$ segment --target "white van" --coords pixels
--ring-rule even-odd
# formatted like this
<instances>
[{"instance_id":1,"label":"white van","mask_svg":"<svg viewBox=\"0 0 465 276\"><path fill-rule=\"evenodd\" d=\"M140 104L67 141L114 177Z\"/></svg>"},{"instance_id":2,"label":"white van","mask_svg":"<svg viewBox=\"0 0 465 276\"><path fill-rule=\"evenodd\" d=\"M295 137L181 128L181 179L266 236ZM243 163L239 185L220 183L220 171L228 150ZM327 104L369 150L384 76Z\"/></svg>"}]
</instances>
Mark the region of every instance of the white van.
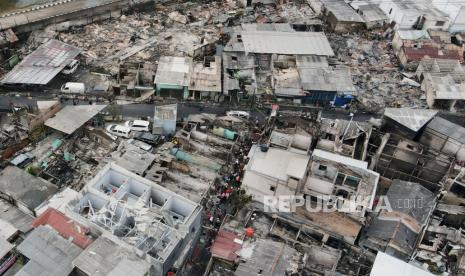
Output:
<instances>
[{"instance_id":1,"label":"white van","mask_svg":"<svg viewBox=\"0 0 465 276\"><path fill-rule=\"evenodd\" d=\"M124 126L113 124L106 126L106 131L110 134L126 138L129 138L131 130L131 129Z\"/></svg>"},{"instance_id":2,"label":"white van","mask_svg":"<svg viewBox=\"0 0 465 276\"><path fill-rule=\"evenodd\" d=\"M150 123L149 121L139 120L131 120L125 122L125 126L129 128L134 131L144 131L148 132Z\"/></svg>"},{"instance_id":3,"label":"white van","mask_svg":"<svg viewBox=\"0 0 465 276\"><path fill-rule=\"evenodd\" d=\"M250 115L248 112L244 111L229 111L225 114L228 116L231 116L240 118L245 119L249 119Z\"/></svg>"},{"instance_id":4,"label":"white van","mask_svg":"<svg viewBox=\"0 0 465 276\"><path fill-rule=\"evenodd\" d=\"M66 93L81 94L85 94L86 90L85 84L84 83L74 82L68 82L64 84L63 85L61 88L61 92Z\"/></svg>"}]
</instances>

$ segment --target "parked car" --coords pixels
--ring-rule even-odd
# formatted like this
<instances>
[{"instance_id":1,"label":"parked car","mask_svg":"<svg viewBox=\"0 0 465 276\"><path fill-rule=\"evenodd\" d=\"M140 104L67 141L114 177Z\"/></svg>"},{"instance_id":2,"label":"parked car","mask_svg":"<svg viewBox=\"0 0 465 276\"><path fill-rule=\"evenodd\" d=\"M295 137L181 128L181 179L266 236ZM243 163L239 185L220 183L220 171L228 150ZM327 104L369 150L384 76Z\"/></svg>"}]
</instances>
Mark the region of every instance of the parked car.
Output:
<instances>
[{"instance_id":1,"label":"parked car","mask_svg":"<svg viewBox=\"0 0 465 276\"><path fill-rule=\"evenodd\" d=\"M146 151L150 151L152 150L152 146L144 142L137 140L133 139L129 139L128 142L128 143L133 145L141 149Z\"/></svg>"},{"instance_id":2,"label":"parked car","mask_svg":"<svg viewBox=\"0 0 465 276\"><path fill-rule=\"evenodd\" d=\"M226 114L226 115L240 118L245 119L249 119L250 115L248 112L244 111L228 111Z\"/></svg>"},{"instance_id":3,"label":"parked car","mask_svg":"<svg viewBox=\"0 0 465 276\"><path fill-rule=\"evenodd\" d=\"M131 131L131 129L127 127L119 125L113 124L106 126L106 131L110 134L126 138L129 138Z\"/></svg>"},{"instance_id":4,"label":"parked car","mask_svg":"<svg viewBox=\"0 0 465 276\"><path fill-rule=\"evenodd\" d=\"M64 93L81 94L85 94L86 92L86 87L84 83L78 82L68 82L64 84L63 85L61 88L61 92Z\"/></svg>"},{"instance_id":5,"label":"parked car","mask_svg":"<svg viewBox=\"0 0 465 276\"><path fill-rule=\"evenodd\" d=\"M153 146L157 146L161 141L162 140L162 136L154 134L147 132L143 132L137 131L139 132L135 132L133 138L140 141L144 142Z\"/></svg>"},{"instance_id":6,"label":"parked car","mask_svg":"<svg viewBox=\"0 0 465 276\"><path fill-rule=\"evenodd\" d=\"M135 131L149 131L149 127L150 123L149 121L139 120L131 120L125 122L125 126Z\"/></svg>"}]
</instances>

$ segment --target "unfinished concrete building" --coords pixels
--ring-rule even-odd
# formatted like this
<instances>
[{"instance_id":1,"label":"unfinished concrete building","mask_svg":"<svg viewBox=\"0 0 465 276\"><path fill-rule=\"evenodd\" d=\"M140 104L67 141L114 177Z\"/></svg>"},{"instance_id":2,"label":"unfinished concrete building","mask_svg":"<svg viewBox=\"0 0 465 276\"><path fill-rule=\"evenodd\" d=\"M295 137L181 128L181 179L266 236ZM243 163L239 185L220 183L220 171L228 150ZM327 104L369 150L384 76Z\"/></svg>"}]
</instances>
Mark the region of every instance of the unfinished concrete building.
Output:
<instances>
[{"instance_id":1,"label":"unfinished concrete building","mask_svg":"<svg viewBox=\"0 0 465 276\"><path fill-rule=\"evenodd\" d=\"M435 195L418 183L408 182L394 179L386 195L386 201L381 201L377 204L384 204L383 207L389 206L385 203L389 202L390 209L388 208L381 210L363 233L360 242L360 246L376 251L380 251L404 260L408 260L416 247L417 239L427 224L435 205Z\"/></svg>"},{"instance_id":2,"label":"unfinished concrete building","mask_svg":"<svg viewBox=\"0 0 465 276\"><path fill-rule=\"evenodd\" d=\"M440 189L444 180L447 175L454 160L454 158L442 153L430 149L418 143L395 134L391 133L378 133L371 136L368 152L368 157L371 159L370 168L378 172L381 176L391 179L397 179L419 183L431 191L436 192Z\"/></svg>"},{"instance_id":3,"label":"unfinished concrete building","mask_svg":"<svg viewBox=\"0 0 465 276\"><path fill-rule=\"evenodd\" d=\"M69 202L66 215L87 227L95 234L107 236L121 247L125 247L136 252L138 256L150 263L153 268L153 275L165 275L170 271L181 271L199 236L201 225L201 207L197 204L170 191L165 188L126 170L114 164L108 164L94 177L80 193L77 198Z\"/></svg>"},{"instance_id":4,"label":"unfinished concrete building","mask_svg":"<svg viewBox=\"0 0 465 276\"><path fill-rule=\"evenodd\" d=\"M338 212L345 213L349 216L364 223L365 217L365 212L372 209L379 178L379 174L368 169L368 163L321 150L317 149L313 151L309 174L303 187L302 192L312 198L321 198L331 206L337 200Z\"/></svg>"},{"instance_id":5,"label":"unfinished concrete building","mask_svg":"<svg viewBox=\"0 0 465 276\"><path fill-rule=\"evenodd\" d=\"M343 1L321 0L324 7L323 12L324 20L329 26L332 31L337 33L352 32L363 30L365 26L365 22L363 18L347 3Z\"/></svg>"},{"instance_id":6,"label":"unfinished concrete building","mask_svg":"<svg viewBox=\"0 0 465 276\"><path fill-rule=\"evenodd\" d=\"M372 127L370 124L363 122L358 122L350 120L336 119L335 120L331 119L322 118L320 132L322 132L321 137L316 144L316 148L319 149L332 152L360 160L365 160L368 143L372 131Z\"/></svg>"}]
</instances>

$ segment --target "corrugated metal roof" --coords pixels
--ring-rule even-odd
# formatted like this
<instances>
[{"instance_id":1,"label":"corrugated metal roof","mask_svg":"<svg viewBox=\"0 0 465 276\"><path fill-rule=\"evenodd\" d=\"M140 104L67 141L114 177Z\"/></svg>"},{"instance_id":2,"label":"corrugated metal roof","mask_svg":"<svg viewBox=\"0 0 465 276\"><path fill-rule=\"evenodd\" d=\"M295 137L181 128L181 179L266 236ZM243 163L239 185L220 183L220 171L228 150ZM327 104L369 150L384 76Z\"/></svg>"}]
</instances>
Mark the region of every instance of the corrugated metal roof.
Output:
<instances>
[{"instance_id":1,"label":"corrugated metal roof","mask_svg":"<svg viewBox=\"0 0 465 276\"><path fill-rule=\"evenodd\" d=\"M67 275L74 269L71 263L82 251L81 249L70 241L63 238L52 228L45 226L40 226L30 233L27 237L17 248L19 252L31 260L15 275Z\"/></svg>"},{"instance_id":2,"label":"corrugated metal roof","mask_svg":"<svg viewBox=\"0 0 465 276\"><path fill-rule=\"evenodd\" d=\"M283 32L261 31L250 32L244 31L241 35L245 50L245 52L252 53L282 54L295 55L311 55L334 56L334 53L325 34L321 32L297 32L293 33L289 32Z\"/></svg>"},{"instance_id":3,"label":"corrugated metal roof","mask_svg":"<svg viewBox=\"0 0 465 276\"><path fill-rule=\"evenodd\" d=\"M400 39L409 40L428 39L430 39L430 37L427 31L428 30L398 30L397 33L399 35Z\"/></svg>"},{"instance_id":4,"label":"corrugated metal roof","mask_svg":"<svg viewBox=\"0 0 465 276\"><path fill-rule=\"evenodd\" d=\"M66 65L70 64L73 59L81 52L81 49L53 39L38 47L37 49L26 57L5 76L1 81L1 83L8 84L35 84L44 85L51 81L55 76L63 70Z\"/></svg>"},{"instance_id":5,"label":"corrugated metal roof","mask_svg":"<svg viewBox=\"0 0 465 276\"><path fill-rule=\"evenodd\" d=\"M463 144L465 144L465 128L462 127L447 120L440 117L437 117L431 121L428 125L427 128L431 129L442 134L447 136Z\"/></svg>"},{"instance_id":6,"label":"corrugated metal roof","mask_svg":"<svg viewBox=\"0 0 465 276\"><path fill-rule=\"evenodd\" d=\"M349 68L345 67L339 67L335 68L303 68L299 69L299 74L302 81L302 86L303 90L316 91L345 92L354 94L357 92L356 88L353 84L352 79Z\"/></svg>"},{"instance_id":7,"label":"corrugated metal roof","mask_svg":"<svg viewBox=\"0 0 465 276\"><path fill-rule=\"evenodd\" d=\"M220 230L211 248L211 252L212 256L218 258L226 260L232 262L236 261L239 257L238 252L242 247L241 243L236 242L236 240L241 240L240 237L233 233L224 230Z\"/></svg>"},{"instance_id":8,"label":"corrugated metal roof","mask_svg":"<svg viewBox=\"0 0 465 276\"><path fill-rule=\"evenodd\" d=\"M67 134L71 134L104 109L108 105L79 105L77 106L67 106L54 115L56 116L49 119L44 124L49 127L57 130Z\"/></svg>"},{"instance_id":9,"label":"corrugated metal roof","mask_svg":"<svg viewBox=\"0 0 465 276\"><path fill-rule=\"evenodd\" d=\"M154 82L156 84L176 85L183 86L188 86L190 81L190 77L192 62L190 58L186 57L176 57L164 56L160 58Z\"/></svg>"},{"instance_id":10,"label":"corrugated metal roof","mask_svg":"<svg viewBox=\"0 0 465 276\"><path fill-rule=\"evenodd\" d=\"M384 114L387 117L412 130L416 132L422 128L426 124L436 115L438 111L434 110L422 109L400 108L386 108Z\"/></svg>"}]
</instances>

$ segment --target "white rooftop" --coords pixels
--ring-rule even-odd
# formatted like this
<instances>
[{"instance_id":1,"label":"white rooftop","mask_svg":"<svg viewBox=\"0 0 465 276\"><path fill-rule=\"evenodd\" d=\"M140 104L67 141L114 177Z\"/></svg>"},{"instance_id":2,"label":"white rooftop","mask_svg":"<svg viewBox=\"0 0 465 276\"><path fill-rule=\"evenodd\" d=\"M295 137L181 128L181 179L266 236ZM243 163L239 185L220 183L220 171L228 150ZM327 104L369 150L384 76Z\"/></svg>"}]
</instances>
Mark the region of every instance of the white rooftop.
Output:
<instances>
[{"instance_id":1,"label":"white rooftop","mask_svg":"<svg viewBox=\"0 0 465 276\"><path fill-rule=\"evenodd\" d=\"M340 155L322 150L316 148L313 152L312 156L328 160L337 162L338 163L350 166L365 169L369 168L368 167L368 163L364 161L357 160L352 158Z\"/></svg>"},{"instance_id":2,"label":"white rooftop","mask_svg":"<svg viewBox=\"0 0 465 276\"><path fill-rule=\"evenodd\" d=\"M370 276L384 276L388 275L409 276L433 276L433 274L418 267L412 265L394 257L387 254L379 251L377 254L374 264L372 268Z\"/></svg>"},{"instance_id":3,"label":"white rooftop","mask_svg":"<svg viewBox=\"0 0 465 276\"><path fill-rule=\"evenodd\" d=\"M310 156L285 150L270 147L267 152L262 152L259 146L254 145L251 149L249 153L250 160L248 166L248 170L249 170L284 181L287 181L289 177L294 177L300 179L304 178L307 166L310 160Z\"/></svg>"},{"instance_id":4,"label":"white rooftop","mask_svg":"<svg viewBox=\"0 0 465 276\"><path fill-rule=\"evenodd\" d=\"M282 54L295 55L311 55L334 56L334 53L325 34L321 32L284 32L262 31L249 32L245 31L241 33L245 52L252 53Z\"/></svg>"},{"instance_id":5,"label":"white rooftop","mask_svg":"<svg viewBox=\"0 0 465 276\"><path fill-rule=\"evenodd\" d=\"M387 117L412 130L416 132L420 129L432 119L434 118L438 111L434 110L422 109L400 108L386 108L384 114Z\"/></svg>"},{"instance_id":6,"label":"white rooftop","mask_svg":"<svg viewBox=\"0 0 465 276\"><path fill-rule=\"evenodd\" d=\"M66 106L52 117L45 122L45 125L49 127L57 130L62 132L66 134L71 134L104 109L108 105L79 105L75 106Z\"/></svg>"}]
</instances>

